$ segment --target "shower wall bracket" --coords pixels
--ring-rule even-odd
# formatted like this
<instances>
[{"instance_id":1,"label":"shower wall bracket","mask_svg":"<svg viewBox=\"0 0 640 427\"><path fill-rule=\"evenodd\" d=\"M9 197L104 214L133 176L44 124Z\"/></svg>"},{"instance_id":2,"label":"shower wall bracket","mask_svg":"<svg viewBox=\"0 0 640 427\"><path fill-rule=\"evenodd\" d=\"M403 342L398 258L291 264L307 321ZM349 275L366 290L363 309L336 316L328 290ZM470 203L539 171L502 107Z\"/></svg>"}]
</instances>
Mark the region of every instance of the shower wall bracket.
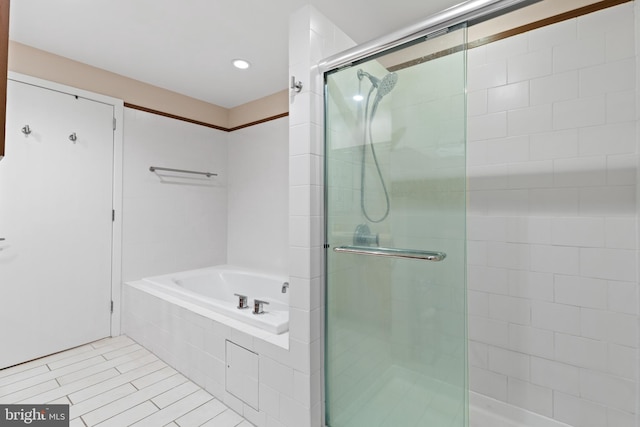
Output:
<instances>
[{"instance_id":1,"label":"shower wall bracket","mask_svg":"<svg viewBox=\"0 0 640 427\"><path fill-rule=\"evenodd\" d=\"M303 85L301 81L296 81L295 76L291 76L290 85L290 89L298 93L302 91Z\"/></svg>"},{"instance_id":2,"label":"shower wall bracket","mask_svg":"<svg viewBox=\"0 0 640 427\"><path fill-rule=\"evenodd\" d=\"M353 244L356 246L379 246L379 234L372 234L368 225L366 224L359 224L356 228L353 238Z\"/></svg>"}]
</instances>

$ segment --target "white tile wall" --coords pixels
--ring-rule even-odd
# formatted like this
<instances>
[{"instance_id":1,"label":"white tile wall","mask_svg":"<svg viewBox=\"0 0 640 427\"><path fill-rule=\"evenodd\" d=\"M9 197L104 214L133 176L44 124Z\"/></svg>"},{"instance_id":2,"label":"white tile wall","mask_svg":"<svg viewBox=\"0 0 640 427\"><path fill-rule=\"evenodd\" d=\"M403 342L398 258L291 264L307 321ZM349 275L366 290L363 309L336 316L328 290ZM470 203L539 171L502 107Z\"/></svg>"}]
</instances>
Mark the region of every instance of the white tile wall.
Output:
<instances>
[{"instance_id":1,"label":"white tile wall","mask_svg":"<svg viewBox=\"0 0 640 427\"><path fill-rule=\"evenodd\" d=\"M491 88L487 90L488 100L488 112L492 112L505 111L525 107L529 105L529 81L516 83Z\"/></svg>"},{"instance_id":2,"label":"white tile wall","mask_svg":"<svg viewBox=\"0 0 640 427\"><path fill-rule=\"evenodd\" d=\"M311 6L305 6L290 15L289 41L289 74L304 82L302 92L291 95L289 109L289 186L289 259L291 282L291 304L295 306L290 326L290 347L294 379L295 395L280 394L278 423L273 426L299 427L320 426L324 423L321 407L321 361L322 353L320 327L321 285L323 281L322 248L324 202L322 169L324 152L323 135L323 79L315 65L322 59L351 47L355 44L338 28ZM294 235L293 229L303 233Z\"/></svg>"},{"instance_id":3,"label":"white tile wall","mask_svg":"<svg viewBox=\"0 0 640 427\"><path fill-rule=\"evenodd\" d=\"M123 281L135 280L145 277L225 263L227 240L227 136L224 132L136 110L125 108L124 131L123 211L123 216L123 248L122 261ZM148 170L152 166L214 172L220 175L212 178L194 179L194 175L166 174L162 177Z\"/></svg>"},{"instance_id":4,"label":"white tile wall","mask_svg":"<svg viewBox=\"0 0 640 427\"><path fill-rule=\"evenodd\" d=\"M508 379L508 394L507 401L514 405L533 412L550 417L553 411L553 397L552 390L548 388L535 385L527 381L522 381L510 376Z\"/></svg>"},{"instance_id":5,"label":"white tile wall","mask_svg":"<svg viewBox=\"0 0 640 427\"><path fill-rule=\"evenodd\" d=\"M228 201L227 260L229 264L252 268L277 274L287 275L289 264L289 194L288 190L290 168L298 171L290 177L293 181L297 180L303 165L289 164L289 152L288 135L289 121L286 117L232 132L228 136ZM292 236L300 237L299 228L292 229Z\"/></svg>"},{"instance_id":6,"label":"white tile wall","mask_svg":"<svg viewBox=\"0 0 640 427\"><path fill-rule=\"evenodd\" d=\"M123 296L123 332L151 351L181 373L222 401L228 406L258 427L278 426L295 427L311 423L310 402L312 398L319 401L319 388L312 387L309 363L312 359L311 354L293 343L290 349L283 348L233 328L182 306L169 302L129 285L125 285ZM240 350L229 359L229 348ZM240 375L234 381L228 375ZM315 366L313 370L318 371L320 366ZM314 378L318 385L320 378ZM242 401L236 396L244 396Z\"/></svg>"},{"instance_id":7,"label":"white tile wall","mask_svg":"<svg viewBox=\"0 0 640 427\"><path fill-rule=\"evenodd\" d=\"M558 362L546 359L535 357L531 357L531 382L538 385L576 396L579 395L580 385L580 369L574 366L568 365Z\"/></svg>"},{"instance_id":8,"label":"white tile wall","mask_svg":"<svg viewBox=\"0 0 640 427\"><path fill-rule=\"evenodd\" d=\"M578 72L574 70L569 72L550 74L550 75L534 79L529 82L530 90L530 101L531 105L549 104L554 102L572 99L578 96Z\"/></svg>"},{"instance_id":9,"label":"white tile wall","mask_svg":"<svg viewBox=\"0 0 640 427\"><path fill-rule=\"evenodd\" d=\"M468 161L469 191L468 225L469 253L468 283L469 289L470 389L577 427L636 425L638 331L637 242L636 64L632 2L522 34L517 40L480 47L469 53L469 140Z\"/></svg>"}]
</instances>

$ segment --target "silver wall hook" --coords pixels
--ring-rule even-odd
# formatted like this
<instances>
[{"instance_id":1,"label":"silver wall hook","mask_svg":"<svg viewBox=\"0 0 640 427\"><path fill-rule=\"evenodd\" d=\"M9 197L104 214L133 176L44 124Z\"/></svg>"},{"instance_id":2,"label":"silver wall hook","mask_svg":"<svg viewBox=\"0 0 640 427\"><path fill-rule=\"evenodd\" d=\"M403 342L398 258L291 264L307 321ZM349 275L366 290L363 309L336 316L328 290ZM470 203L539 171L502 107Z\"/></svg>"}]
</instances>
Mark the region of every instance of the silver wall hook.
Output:
<instances>
[{"instance_id":1,"label":"silver wall hook","mask_svg":"<svg viewBox=\"0 0 640 427\"><path fill-rule=\"evenodd\" d=\"M70 140L75 143L77 140L77 136L75 132L74 132L70 135L69 136L69 140Z\"/></svg>"},{"instance_id":2,"label":"silver wall hook","mask_svg":"<svg viewBox=\"0 0 640 427\"><path fill-rule=\"evenodd\" d=\"M32 132L29 126L30 125L25 125L21 130L24 135L28 135Z\"/></svg>"},{"instance_id":3,"label":"silver wall hook","mask_svg":"<svg viewBox=\"0 0 640 427\"><path fill-rule=\"evenodd\" d=\"M291 83L290 88L296 92L298 92L299 93L302 89L303 85L301 81L297 81L296 83L295 76L291 76Z\"/></svg>"}]
</instances>

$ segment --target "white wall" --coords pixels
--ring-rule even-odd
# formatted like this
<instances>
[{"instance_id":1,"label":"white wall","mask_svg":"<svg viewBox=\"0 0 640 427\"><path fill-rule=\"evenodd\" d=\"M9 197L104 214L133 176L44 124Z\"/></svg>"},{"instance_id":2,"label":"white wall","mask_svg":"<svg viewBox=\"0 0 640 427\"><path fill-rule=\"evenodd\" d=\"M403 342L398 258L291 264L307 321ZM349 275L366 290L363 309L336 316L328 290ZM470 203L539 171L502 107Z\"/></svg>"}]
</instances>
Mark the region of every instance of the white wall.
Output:
<instances>
[{"instance_id":1,"label":"white wall","mask_svg":"<svg viewBox=\"0 0 640 427\"><path fill-rule=\"evenodd\" d=\"M123 233L123 281L137 280L143 277L226 263L227 228L227 134L221 131L160 116L126 108L124 122L123 213ZM165 173L161 175L148 171L151 165L156 166L219 173L217 177L208 178L194 175Z\"/></svg>"},{"instance_id":2,"label":"white wall","mask_svg":"<svg viewBox=\"0 0 640 427\"><path fill-rule=\"evenodd\" d=\"M288 212L289 208L288 193L289 172L288 151L288 117L275 120L229 133L228 158L228 198L227 263L283 275L289 275L288 225Z\"/></svg>"},{"instance_id":3,"label":"white wall","mask_svg":"<svg viewBox=\"0 0 640 427\"><path fill-rule=\"evenodd\" d=\"M470 50L468 77L468 165L469 187L468 224L469 353L471 390L575 426L636 426L638 322L636 199L637 179L634 4L625 4Z\"/></svg>"}]
</instances>

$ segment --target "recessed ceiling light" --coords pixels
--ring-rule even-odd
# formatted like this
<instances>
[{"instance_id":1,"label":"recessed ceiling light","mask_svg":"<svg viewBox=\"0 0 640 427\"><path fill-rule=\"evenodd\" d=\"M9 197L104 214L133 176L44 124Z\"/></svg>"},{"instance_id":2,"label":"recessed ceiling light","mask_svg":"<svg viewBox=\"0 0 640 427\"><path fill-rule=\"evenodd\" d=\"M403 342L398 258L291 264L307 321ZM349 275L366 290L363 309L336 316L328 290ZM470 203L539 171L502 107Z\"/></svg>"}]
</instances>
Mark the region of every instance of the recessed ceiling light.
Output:
<instances>
[{"instance_id":1,"label":"recessed ceiling light","mask_svg":"<svg viewBox=\"0 0 640 427\"><path fill-rule=\"evenodd\" d=\"M232 61L232 62L235 67L239 69L247 69L250 67L250 63L248 61L241 59L236 59Z\"/></svg>"},{"instance_id":2,"label":"recessed ceiling light","mask_svg":"<svg viewBox=\"0 0 640 427\"><path fill-rule=\"evenodd\" d=\"M357 102L361 102L364 98L361 94L357 94L353 96L353 100Z\"/></svg>"}]
</instances>

